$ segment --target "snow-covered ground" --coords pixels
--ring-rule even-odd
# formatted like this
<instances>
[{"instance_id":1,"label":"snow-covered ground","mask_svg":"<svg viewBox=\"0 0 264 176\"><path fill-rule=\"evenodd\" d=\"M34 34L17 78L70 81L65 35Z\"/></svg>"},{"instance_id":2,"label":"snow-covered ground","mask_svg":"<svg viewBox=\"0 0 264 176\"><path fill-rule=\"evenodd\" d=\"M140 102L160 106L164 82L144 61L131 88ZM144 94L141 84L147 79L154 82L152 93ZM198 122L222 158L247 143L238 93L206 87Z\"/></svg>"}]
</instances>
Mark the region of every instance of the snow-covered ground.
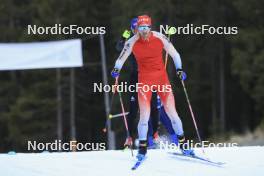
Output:
<instances>
[{"instance_id":1,"label":"snow-covered ground","mask_svg":"<svg viewBox=\"0 0 264 176\"><path fill-rule=\"evenodd\" d=\"M48 153L26 154L19 153L15 155L0 154L0 176L178 176L249 176L264 176L264 147L234 147L232 148L206 148L205 152L207 156L212 160L225 162L226 164L221 167L210 165L204 162L189 158L171 155L165 150L149 150L147 159L138 169L132 172L131 168L134 163L135 159L131 157L130 151L111 151L89 152L61 153ZM201 153L200 149L196 149L196 153Z\"/></svg>"}]
</instances>

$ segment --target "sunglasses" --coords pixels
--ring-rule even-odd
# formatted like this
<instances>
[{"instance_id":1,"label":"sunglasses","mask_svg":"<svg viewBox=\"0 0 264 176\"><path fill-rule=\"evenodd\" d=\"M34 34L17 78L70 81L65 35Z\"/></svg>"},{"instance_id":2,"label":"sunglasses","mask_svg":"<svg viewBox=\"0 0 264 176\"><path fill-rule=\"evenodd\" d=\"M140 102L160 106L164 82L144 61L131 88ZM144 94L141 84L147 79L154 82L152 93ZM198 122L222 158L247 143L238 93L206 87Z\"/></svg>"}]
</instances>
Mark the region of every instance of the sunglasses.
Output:
<instances>
[{"instance_id":1,"label":"sunglasses","mask_svg":"<svg viewBox=\"0 0 264 176\"><path fill-rule=\"evenodd\" d=\"M150 29L150 26L139 26L138 29L139 31L148 30Z\"/></svg>"}]
</instances>

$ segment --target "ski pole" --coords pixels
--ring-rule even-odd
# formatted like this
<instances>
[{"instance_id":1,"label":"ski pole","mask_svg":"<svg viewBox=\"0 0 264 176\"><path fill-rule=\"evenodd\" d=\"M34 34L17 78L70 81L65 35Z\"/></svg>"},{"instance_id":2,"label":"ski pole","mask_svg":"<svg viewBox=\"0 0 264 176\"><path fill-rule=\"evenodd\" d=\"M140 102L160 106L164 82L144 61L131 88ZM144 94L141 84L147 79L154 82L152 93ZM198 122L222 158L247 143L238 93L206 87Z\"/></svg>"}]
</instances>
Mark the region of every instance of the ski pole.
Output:
<instances>
[{"instance_id":1,"label":"ski pole","mask_svg":"<svg viewBox=\"0 0 264 176\"><path fill-rule=\"evenodd\" d=\"M114 89L114 91L111 98L110 107L108 116L106 118L105 126L103 130L103 132L105 132L106 134L108 123L109 125L109 120L110 120L112 116L111 112L113 104L114 96L117 90L118 80L118 76L115 80Z\"/></svg>"},{"instance_id":2,"label":"ski pole","mask_svg":"<svg viewBox=\"0 0 264 176\"><path fill-rule=\"evenodd\" d=\"M108 118L110 118L111 119L123 116L123 114L121 113L117 114L115 114ZM125 115L128 115L129 113L130 112L126 112Z\"/></svg>"},{"instance_id":3,"label":"ski pole","mask_svg":"<svg viewBox=\"0 0 264 176\"><path fill-rule=\"evenodd\" d=\"M167 68L168 56L168 52L166 52L165 59L165 70ZM170 34L168 34L168 39L170 42Z\"/></svg>"},{"instance_id":4,"label":"ski pole","mask_svg":"<svg viewBox=\"0 0 264 176\"><path fill-rule=\"evenodd\" d=\"M195 118L192 108L188 95L185 85L183 80L181 80L182 85L184 90L185 95L188 105L192 118L195 128L198 138L199 141L201 145L202 145L202 140L201 139L197 124ZM170 36L176 33L176 30L175 29L171 27L170 29L169 27L168 34L168 39L170 42ZM165 69L166 69L168 58L168 52L166 52L165 61ZM203 145L202 148L203 153L205 153L203 147Z\"/></svg>"},{"instance_id":5,"label":"ski pole","mask_svg":"<svg viewBox=\"0 0 264 176\"><path fill-rule=\"evenodd\" d=\"M119 97L120 102L122 111L123 119L125 126L127 135L127 139L129 137L131 137L130 134L128 127L127 118L126 119L126 114L122 98L121 92L120 92L117 90ZM133 150L131 144L130 146L132 157L135 156L133 154Z\"/></svg>"},{"instance_id":6,"label":"ski pole","mask_svg":"<svg viewBox=\"0 0 264 176\"><path fill-rule=\"evenodd\" d=\"M202 147L203 154L204 152L205 154L203 147L202 142L198 128L195 117L193 111L189 98L185 85L183 80L181 80L181 81L185 95L188 105L191 115L195 128L198 138L199 141Z\"/></svg>"},{"instance_id":7,"label":"ski pole","mask_svg":"<svg viewBox=\"0 0 264 176\"><path fill-rule=\"evenodd\" d=\"M167 33L168 33L168 40L170 43L170 36L176 33L175 29L171 27L170 27ZM166 70L168 59L168 52L166 52L165 59L165 68Z\"/></svg>"}]
</instances>

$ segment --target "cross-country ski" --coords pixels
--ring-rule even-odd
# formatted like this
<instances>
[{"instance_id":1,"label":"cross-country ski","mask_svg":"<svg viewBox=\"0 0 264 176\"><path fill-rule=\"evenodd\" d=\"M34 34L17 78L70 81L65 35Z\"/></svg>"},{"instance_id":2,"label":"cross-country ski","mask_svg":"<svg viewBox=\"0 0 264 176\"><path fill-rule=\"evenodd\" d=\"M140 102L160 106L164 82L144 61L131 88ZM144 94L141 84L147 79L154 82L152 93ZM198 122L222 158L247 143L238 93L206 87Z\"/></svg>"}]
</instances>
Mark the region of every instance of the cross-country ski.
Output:
<instances>
[{"instance_id":1,"label":"cross-country ski","mask_svg":"<svg viewBox=\"0 0 264 176\"><path fill-rule=\"evenodd\" d=\"M207 162L211 164L214 164L220 166L225 164L224 162L220 162L214 161L210 159L196 155L185 155L181 153L173 152L169 153L169 154L182 157L187 157L203 161Z\"/></svg>"}]
</instances>

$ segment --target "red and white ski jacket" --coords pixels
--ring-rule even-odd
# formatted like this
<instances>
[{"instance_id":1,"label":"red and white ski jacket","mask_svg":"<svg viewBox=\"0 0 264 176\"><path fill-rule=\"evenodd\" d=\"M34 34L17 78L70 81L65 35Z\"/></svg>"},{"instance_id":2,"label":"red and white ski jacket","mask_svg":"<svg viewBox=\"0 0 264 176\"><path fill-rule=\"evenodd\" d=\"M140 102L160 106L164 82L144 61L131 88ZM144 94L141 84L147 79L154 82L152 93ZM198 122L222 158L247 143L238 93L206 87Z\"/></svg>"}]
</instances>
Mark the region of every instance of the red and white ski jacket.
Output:
<instances>
[{"instance_id":1,"label":"red and white ski jacket","mask_svg":"<svg viewBox=\"0 0 264 176\"><path fill-rule=\"evenodd\" d=\"M121 70L122 67L124 63L132 51L137 61L139 75L150 74L155 74L155 72L165 71L164 63L163 62L162 55L163 49L172 57L175 65L176 69L180 69L182 68L182 64L181 59L179 54L165 35L155 31L151 31L151 33L148 40L144 40L140 38L139 34L135 35L126 42L122 51L115 63L115 68Z\"/></svg>"}]
</instances>

